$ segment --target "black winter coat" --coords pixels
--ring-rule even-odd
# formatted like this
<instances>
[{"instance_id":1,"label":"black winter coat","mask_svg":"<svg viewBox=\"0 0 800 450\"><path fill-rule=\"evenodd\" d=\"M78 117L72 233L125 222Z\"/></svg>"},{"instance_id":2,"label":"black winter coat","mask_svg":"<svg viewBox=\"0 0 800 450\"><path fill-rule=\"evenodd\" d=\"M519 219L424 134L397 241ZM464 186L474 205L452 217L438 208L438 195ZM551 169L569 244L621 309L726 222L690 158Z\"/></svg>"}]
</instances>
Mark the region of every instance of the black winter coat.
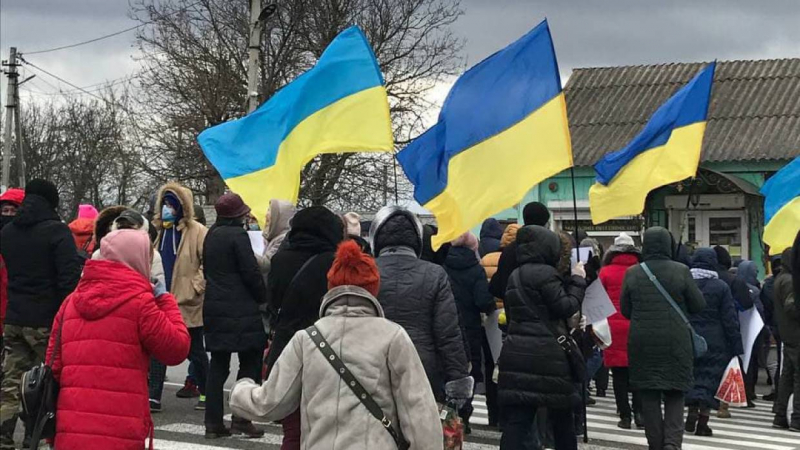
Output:
<instances>
[{"instance_id":1,"label":"black winter coat","mask_svg":"<svg viewBox=\"0 0 800 450\"><path fill-rule=\"evenodd\" d=\"M690 332L681 317L661 294L640 266L632 266L626 273L620 298L621 313L631 321L628 344L630 383L634 389L669 390L687 391L693 387L693 350ZM643 260L686 315L702 311L705 307L705 299L693 280L688 267L672 260L674 246L670 232L661 227L652 227L645 232L643 246Z\"/></svg>"},{"instance_id":2,"label":"black winter coat","mask_svg":"<svg viewBox=\"0 0 800 450\"><path fill-rule=\"evenodd\" d=\"M705 339L708 345L708 352L694 361L694 386L686 395L687 404L714 407L718 406L714 396L718 388L725 370L733 357L744 353L736 308L729 286L723 281L717 278L704 278L694 280L702 293L707 306L700 312L688 315L694 330ZM712 249L698 249L694 256L693 267L713 271L716 264L716 256Z\"/></svg>"},{"instance_id":3,"label":"black winter coat","mask_svg":"<svg viewBox=\"0 0 800 450\"><path fill-rule=\"evenodd\" d=\"M53 320L63 301L76 287L81 275L81 260L77 252L72 235L67 225L61 221L57 213L44 198L36 195L27 195L15 220L3 228L0 240L0 249L8 271L8 303L5 324L36 328L51 328Z\"/></svg>"},{"instance_id":4,"label":"black winter coat","mask_svg":"<svg viewBox=\"0 0 800 450\"><path fill-rule=\"evenodd\" d=\"M275 332L267 360L267 365L271 368L295 333L312 325L318 319L321 300L328 290L327 275L335 257L336 248L343 238L344 232L342 220L325 207L310 207L297 213L291 224L292 228L284 244L272 259L267 285L267 295L269 308L277 315L273 328ZM297 274L297 282L291 284Z\"/></svg>"},{"instance_id":5,"label":"black winter coat","mask_svg":"<svg viewBox=\"0 0 800 450\"><path fill-rule=\"evenodd\" d=\"M375 224L374 242L391 242L395 245L388 247L374 246L379 255L376 261L380 271L381 283L378 299L384 311L386 318L401 325L406 331L414 344L424 367L435 397L440 402L445 400L444 383L469 376L467 357L459 324L458 312L445 269L438 265L418 259L418 253L412 249L420 247L421 237L416 230L421 228L411 221L395 220L391 218L405 213L400 211ZM387 229L384 224L395 224ZM381 235L390 232L391 236Z\"/></svg>"},{"instance_id":6,"label":"black winter coat","mask_svg":"<svg viewBox=\"0 0 800 450\"><path fill-rule=\"evenodd\" d=\"M793 290L793 282L792 278L793 268L792 249L788 248L783 253L781 273L775 277L775 296L774 301L775 317L779 330L782 341L787 344L794 346L800 345L800 300L797 295Z\"/></svg>"},{"instance_id":7,"label":"black winter coat","mask_svg":"<svg viewBox=\"0 0 800 450\"><path fill-rule=\"evenodd\" d=\"M517 259L517 242L515 241L504 248L499 259L496 274L491 278L489 289L492 295L502 300L506 297L508 282L511 275L519 266Z\"/></svg>"},{"instance_id":8,"label":"black winter coat","mask_svg":"<svg viewBox=\"0 0 800 450\"><path fill-rule=\"evenodd\" d=\"M555 233L538 226L527 226L520 229L517 237L520 285L511 276L505 301L505 309L509 325L508 334L499 359L500 374L498 399L501 405L523 405L533 407L567 408L577 406L581 400L579 392L573 380L569 363L565 354L545 322L546 320L563 333L567 332L566 320L580 310L586 287L585 279L575 276L566 278L560 275L556 268L560 255L561 241Z\"/></svg>"},{"instance_id":9,"label":"black winter coat","mask_svg":"<svg viewBox=\"0 0 800 450\"><path fill-rule=\"evenodd\" d=\"M203 310L203 318L206 350L210 352L239 352L265 348L267 337L262 324L258 306L266 301L266 288L256 259L251 247L249 238L240 221L228 219L217 219L216 223L209 231L206 237L203 251L204 271L206 289Z\"/></svg>"},{"instance_id":10,"label":"black winter coat","mask_svg":"<svg viewBox=\"0 0 800 450\"><path fill-rule=\"evenodd\" d=\"M483 382L482 371L482 346L484 331L481 321L480 313L491 313L495 308L494 298L489 292L485 272L473 250L465 247L450 247L444 266L448 276L458 311L461 330L467 345L466 351L472 364L472 375L476 382Z\"/></svg>"}]
</instances>

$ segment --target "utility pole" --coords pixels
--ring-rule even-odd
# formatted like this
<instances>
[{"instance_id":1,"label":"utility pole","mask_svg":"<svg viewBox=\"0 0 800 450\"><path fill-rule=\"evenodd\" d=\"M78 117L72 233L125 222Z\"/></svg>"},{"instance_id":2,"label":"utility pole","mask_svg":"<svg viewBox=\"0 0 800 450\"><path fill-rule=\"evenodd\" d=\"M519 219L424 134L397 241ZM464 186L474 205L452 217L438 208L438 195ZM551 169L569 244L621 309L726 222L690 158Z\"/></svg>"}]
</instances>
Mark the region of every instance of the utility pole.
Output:
<instances>
[{"instance_id":1,"label":"utility pole","mask_svg":"<svg viewBox=\"0 0 800 450\"><path fill-rule=\"evenodd\" d=\"M278 6L272 2L262 9L262 0L250 0L250 29L248 71L248 94L247 113L253 112L259 105L258 90L259 64L261 48L262 28L265 22L270 16L276 12Z\"/></svg>"},{"instance_id":2,"label":"utility pole","mask_svg":"<svg viewBox=\"0 0 800 450\"><path fill-rule=\"evenodd\" d=\"M14 118L16 112L17 86L18 77L17 68L17 51L16 47L10 47L10 54L8 62L1 64L9 68L5 72L8 78L8 82L6 104L6 114L4 128L3 157L2 168L2 178L0 181L0 191L4 192L8 189L10 180L10 167L13 149L12 136L15 121Z\"/></svg>"},{"instance_id":3,"label":"utility pole","mask_svg":"<svg viewBox=\"0 0 800 450\"><path fill-rule=\"evenodd\" d=\"M248 97L247 114L252 112L258 107L258 87L259 63L261 47L262 23L259 17L261 10L261 0L250 0L250 31L249 50L248 73Z\"/></svg>"}]
</instances>

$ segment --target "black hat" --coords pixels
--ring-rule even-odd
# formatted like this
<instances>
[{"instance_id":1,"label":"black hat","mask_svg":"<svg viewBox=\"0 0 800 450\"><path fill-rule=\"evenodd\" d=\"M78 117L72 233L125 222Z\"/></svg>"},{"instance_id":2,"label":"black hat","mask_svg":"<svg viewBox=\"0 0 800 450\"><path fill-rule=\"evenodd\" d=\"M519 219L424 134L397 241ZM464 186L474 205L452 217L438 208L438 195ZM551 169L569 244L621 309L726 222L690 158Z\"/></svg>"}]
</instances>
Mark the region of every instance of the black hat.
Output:
<instances>
[{"instance_id":1,"label":"black hat","mask_svg":"<svg viewBox=\"0 0 800 450\"><path fill-rule=\"evenodd\" d=\"M49 181L41 179L34 179L27 183L25 187L26 195L36 195L45 199L54 210L59 206L59 194L55 185Z\"/></svg>"},{"instance_id":2,"label":"black hat","mask_svg":"<svg viewBox=\"0 0 800 450\"><path fill-rule=\"evenodd\" d=\"M544 227L550 221L550 214L546 206L539 202L531 202L524 207L523 214L523 218L525 226L536 225Z\"/></svg>"}]
</instances>

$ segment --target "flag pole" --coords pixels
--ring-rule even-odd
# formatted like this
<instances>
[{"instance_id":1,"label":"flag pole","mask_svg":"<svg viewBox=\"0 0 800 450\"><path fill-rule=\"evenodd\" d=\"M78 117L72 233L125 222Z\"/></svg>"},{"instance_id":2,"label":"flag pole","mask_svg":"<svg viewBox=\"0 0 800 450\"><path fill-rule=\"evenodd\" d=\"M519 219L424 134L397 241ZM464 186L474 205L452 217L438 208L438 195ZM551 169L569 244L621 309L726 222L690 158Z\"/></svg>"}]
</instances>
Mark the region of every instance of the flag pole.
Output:
<instances>
[{"instance_id":1,"label":"flag pole","mask_svg":"<svg viewBox=\"0 0 800 450\"><path fill-rule=\"evenodd\" d=\"M691 197L693 192L694 186L694 181L697 176L697 172L691 179L689 187L687 193L687 200L685 210L687 214L691 204ZM678 245L678 251L683 244L683 233L686 225L688 221L688 215L685 221L682 220Z\"/></svg>"},{"instance_id":2,"label":"flag pole","mask_svg":"<svg viewBox=\"0 0 800 450\"><path fill-rule=\"evenodd\" d=\"M577 201L575 181L574 166L570 166L570 171L572 187L573 201L574 223L574 236L576 243L576 247L580 247L580 243L578 240L578 220ZM578 262L580 262L580 253L578 250Z\"/></svg>"}]
</instances>

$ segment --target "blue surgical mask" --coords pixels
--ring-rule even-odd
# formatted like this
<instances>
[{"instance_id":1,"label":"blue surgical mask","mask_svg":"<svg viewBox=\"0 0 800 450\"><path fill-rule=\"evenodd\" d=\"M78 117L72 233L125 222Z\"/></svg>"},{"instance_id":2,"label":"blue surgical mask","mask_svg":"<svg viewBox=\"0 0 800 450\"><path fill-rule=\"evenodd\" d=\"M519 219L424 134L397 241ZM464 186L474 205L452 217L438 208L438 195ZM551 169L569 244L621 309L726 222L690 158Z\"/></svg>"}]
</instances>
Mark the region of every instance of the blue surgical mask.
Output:
<instances>
[{"instance_id":1,"label":"blue surgical mask","mask_svg":"<svg viewBox=\"0 0 800 450\"><path fill-rule=\"evenodd\" d=\"M248 225L248 229L251 231L260 231L259 225L256 223L251 223Z\"/></svg>"},{"instance_id":2,"label":"blue surgical mask","mask_svg":"<svg viewBox=\"0 0 800 450\"><path fill-rule=\"evenodd\" d=\"M175 219L175 212L173 208L171 206L167 205L163 205L162 210L162 220L168 222L173 222Z\"/></svg>"}]
</instances>

